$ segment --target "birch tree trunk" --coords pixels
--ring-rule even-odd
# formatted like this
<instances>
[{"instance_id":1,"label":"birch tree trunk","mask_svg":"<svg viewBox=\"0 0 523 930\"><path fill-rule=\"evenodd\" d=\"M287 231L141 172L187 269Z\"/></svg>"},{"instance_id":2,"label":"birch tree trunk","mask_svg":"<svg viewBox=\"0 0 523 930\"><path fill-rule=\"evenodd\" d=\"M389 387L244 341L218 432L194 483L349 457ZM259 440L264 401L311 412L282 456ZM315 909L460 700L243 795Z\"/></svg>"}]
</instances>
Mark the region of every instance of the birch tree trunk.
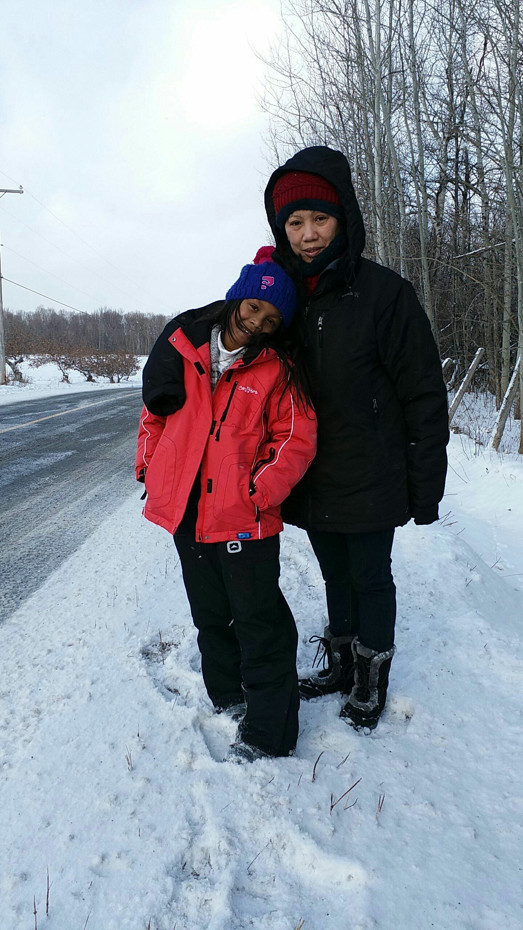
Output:
<instances>
[{"instance_id":1,"label":"birch tree trunk","mask_svg":"<svg viewBox=\"0 0 523 930\"><path fill-rule=\"evenodd\" d=\"M382 112L381 103L382 98L381 89L381 0L375 0L372 18L368 0L364 0L368 43L370 63L372 71L372 109L374 130L373 137L374 176L373 180L375 213L376 240L375 244L377 259L380 263L388 264L385 246L383 196L383 177L382 168L384 159L381 142L381 116Z\"/></svg>"},{"instance_id":2,"label":"birch tree trunk","mask_svg":"<svg viewBox=\"0 0 523 930\"><path fill-rule=\"evenodd\" d=\"M497 452L503 433L510 411L515 399L519 386L521 355L518 356L513 374L506 391L501 405L498 414L493 432L488 446Z\"/></svg>"},{"instance_id":3,"label":"birch tree trunk","mask_svg":"<svg viewBox=\"0 0 523 930\"><path fill-rule=\"evenodd\" d=\"M484 348L480 347L477 351L475 356L454 398L449 410L449 424L451 423L455 414L472 379L484 353Z\"/></svg>"},{"instance_id":4,"label":"birch tree trunk","mask_svg":"<svg viewBox=\"0 0 523 930\"><path fill-rule=\"evenodd\" d=\"M512 314L511 310L512 300L512 223L510 211L507 211L506 220L505 248L504 265L504 291L503 310L502 343L501 384L501 389L503 396L506 394L510 378L510 342L512 323Z\"/></svg>"},{"instance_id":5,"label":"birch tree trunk","mask_svg":"<svg viewBox=\"0 0 523 930\"><path fill-rule=\"evenodd\" d=\"M418 215L420 250L420 257L422 273L424 307L432 327L435 338L439 341L435 326L434 310L427 249L428 231L428 198L425 168L424 142L420 101L420 86L414 16L414 3L408 3L408 43L405 50L408 70L410 74L410 89L412 97L411 101L414 125L414 139L410 129L410 120L407 108L407 98L404 94L404 105L405 125L408 135L412 161L412 176L415 192Z\"/></svg>"}]
</instances>

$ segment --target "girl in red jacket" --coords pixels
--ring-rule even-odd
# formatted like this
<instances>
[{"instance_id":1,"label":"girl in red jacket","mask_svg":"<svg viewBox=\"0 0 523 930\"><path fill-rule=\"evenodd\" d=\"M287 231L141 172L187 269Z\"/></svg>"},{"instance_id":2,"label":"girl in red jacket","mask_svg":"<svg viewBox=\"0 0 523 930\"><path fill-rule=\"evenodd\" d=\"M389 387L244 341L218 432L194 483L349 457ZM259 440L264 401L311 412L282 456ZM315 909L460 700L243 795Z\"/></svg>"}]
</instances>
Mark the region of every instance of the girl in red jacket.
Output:
<instances>
[{"instance_id":1,"label":"girl in red jacket","mask_svg":"<svg viewBox=\"0 0 523 930\"><path fill-rule=\"evenodd\" d=\"M297 632L292 614L279 587L279 534L282 529L280 504L303 475L316 452L316 420L296 367L289 359L284 335L297 309L294 284L281 267L269 261L245 266L223 300L197 310L188 310L169 323L155 344L143 372L143 401L136 462L137 480L145 480L148 495L143 515L173 533L198 639L205 687L217 712L244 713L228 758L247 762L263 756L285 756L292 752L297 740L299 699L296 669Z\"/></svg>"}]
</instances>

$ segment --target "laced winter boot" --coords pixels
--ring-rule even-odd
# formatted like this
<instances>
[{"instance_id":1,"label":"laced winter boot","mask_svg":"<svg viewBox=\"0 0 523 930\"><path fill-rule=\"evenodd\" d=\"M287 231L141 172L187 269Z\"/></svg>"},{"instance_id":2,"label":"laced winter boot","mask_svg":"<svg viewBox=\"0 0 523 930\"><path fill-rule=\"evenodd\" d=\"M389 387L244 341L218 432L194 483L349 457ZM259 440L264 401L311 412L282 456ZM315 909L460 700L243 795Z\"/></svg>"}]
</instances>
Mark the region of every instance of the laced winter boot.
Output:
<instances>
[{"instance_id":1,"label":"laced winter boot","mask_svg":"<svg viewBox=\"0 0 523 930\"><path fill-rule=\"evenodd\" d=\"M309 700L329 694L341 692L348 695L353 687L354 679L354 660L351 648L354 636L333 637L328 626L324 630L324 636L312 636L308 642L317 643L316 655L313 664L313 668L323 663L323 668L316 673L305 679L299 680L299 692L302 699Z\"/></svg>"},{"instance_id":2,"label":"laced winter boot","mask_svg":"<svg viewBox=\"0 0 523 930\"><path fill-rule=\"evenodd\" d=\"M340 717L346 719L349 724L357 730L365 728L374 729L385 706L390 667L395 647L380 653L366 647L355 637L352 644L355 667L354 666L354 684L347 701L340 713Z\"/></svg>"}]
</instances>

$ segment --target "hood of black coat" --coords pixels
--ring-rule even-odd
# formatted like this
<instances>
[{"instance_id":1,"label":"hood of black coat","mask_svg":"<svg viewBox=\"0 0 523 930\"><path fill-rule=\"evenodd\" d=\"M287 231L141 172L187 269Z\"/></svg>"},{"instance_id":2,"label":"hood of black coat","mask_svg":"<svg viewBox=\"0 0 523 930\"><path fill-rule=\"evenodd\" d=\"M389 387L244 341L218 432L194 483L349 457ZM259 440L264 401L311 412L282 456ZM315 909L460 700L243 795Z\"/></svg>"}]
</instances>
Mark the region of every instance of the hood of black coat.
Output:
<instances>
[{"instance_id":1,"label":"hood of black coat","mask_svg":"<svg viewBox=\"0 0 523 930\"><path fill-rule=\"evenodd\" d=\"M277 179L283 174L289 171L303 171L320 175L336 188L344 211L347 237L347 248L341 260L343 275L349 279L353 278L365 246L365 231L361 213L352 182L349 162L343 153L325 146L312 146L299 151L280 167L274 171L270 178L265 191L265 206L269 223L276 242L277 249L283 251L288 248L285 232L276 227L275 214L272 197L272 192Z\"/></svg>"}]
</instances>

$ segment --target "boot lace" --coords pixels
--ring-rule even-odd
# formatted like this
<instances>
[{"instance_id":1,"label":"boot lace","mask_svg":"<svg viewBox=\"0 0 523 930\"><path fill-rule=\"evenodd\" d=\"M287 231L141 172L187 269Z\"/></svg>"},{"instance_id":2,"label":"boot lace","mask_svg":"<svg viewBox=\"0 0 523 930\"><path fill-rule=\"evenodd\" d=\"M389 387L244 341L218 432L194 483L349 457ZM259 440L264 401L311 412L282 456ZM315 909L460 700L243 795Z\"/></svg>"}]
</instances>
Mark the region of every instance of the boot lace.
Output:
<instances>
[{"instance_id":1,"label":"boot lace","mask_svg":"<svg viewBox=\"0 0 523 930\"><path fill-rule=\"evenodd\" d=\"M312 668L317 667L321 664L323 669L330 667L331 661L331 651L330 642L324 637L318 635L314 635L309 638L309 643L313 644L317 643L316 653L312 664Z\"/></svg>"}]
</instances>

